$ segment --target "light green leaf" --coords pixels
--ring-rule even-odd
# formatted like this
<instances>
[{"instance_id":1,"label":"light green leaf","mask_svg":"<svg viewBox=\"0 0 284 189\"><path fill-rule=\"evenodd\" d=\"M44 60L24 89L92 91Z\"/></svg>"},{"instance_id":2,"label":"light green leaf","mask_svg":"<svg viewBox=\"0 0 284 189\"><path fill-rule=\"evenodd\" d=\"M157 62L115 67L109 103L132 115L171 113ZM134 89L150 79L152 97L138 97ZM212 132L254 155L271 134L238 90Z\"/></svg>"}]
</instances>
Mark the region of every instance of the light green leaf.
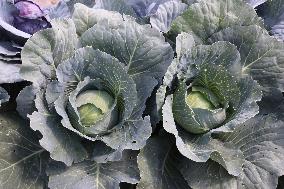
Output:
<instances>
[{"instance_id":1,"label":"light green leaf","mask_svg":"<svg viewBox=\"0 0 284 189\"><path fill-rule=\"evenodd\" d=\"M146 102L148 99L152 94L152 92L154 89L158 84L157 80L152 77L145 76L141 77L135 77L135 76L133 77L136 84L137 96L137 101L136 105L133 110L132 115L132 119L139 119L143 113L146 107Z\"/></svg>"},{"instance_id":2,"label":"light green leaf","mask_svg":"<svg viewBox=\"0 0 284 189\"><path fill-rule=\"evenodd\" d=\"M59 82L60 82L68 87L76 86L80 81L83 81L86 76L89 76L89 70L91 69L92 65L92 64L96 64L101 61L105 61L103 57L103 54L98 51L95 51L93 48L89 47L85 47L76 50L73 56L63 62L58 67L56 71L56 74ZM110 62L114 61L111 56L109 58ZM106 53L105 56L107 56Z\"/></svg>"},{"instance_id":3,"label":"light green leaf","mask_svg":"<svg viewBox=\"0 0 284 189\"><path fill-rule=\"evenodd\" d=\"M183 32L177 36L176 41L176 48L177 58L180 59L182 55L186 54L195 46L195 42L193 37L192 35L188 33Z\"/></svg>"},{"instance_id":4,"label":"light green leaf","mask_svg":"<svg viewBox=\"0 0 284 189\"><path fill-rule=\"evenodd\" d=\"M179 73L179 77L183 78L184 77L190 77L194 76L195 72L196 72L194 66L202 67L207 64L212 65L221 66L227 70L229 75L230 74L237 78L241 77L241 71L240 54L237 49L237 48L234 44L224 41L219 41L209 45L199 45L195 46L191 45L183 48L184 49L181 53L185 53L183 57L180 57L179 61L180 65L181 73ZM179 37L178 38L180 41Z\"/></svg>"},{"instance_id":5,"label":"light green leaf","mask_svg":"<svg viewBox=\"0 0 284 189\"><path fill-rule=\"evenodd\" d=\"M158 189L156 188L163 189L190 189L190 188L178 169L178 164L185 158L178 154L175 150L175 146L173 142L170 137L171 136L165 135L167 136L161 136L154 138L149 139L146 146L141 150L138 156L138 164L141 176L141 179L136 189Z\"/></svg>"},{"instance_id":6,"label":"light green leaf","mask_svg":"<svg viewBox=\"0 0 284 189\"><path fill-rule=\"evenodd\" d=\"M193 36L187 33L182 32L182 33L177 36L176 41L176 48L177 58L174 58L172 62L168 68L165 74L163 79L163 83L158 89L156 93L156 110L153 110L151 116L154 117L156 123L157 122L161 119L161 115L162 107L163 106L166 94L167 88L172 88L172 84L175 77L177 73L180 62L180 58L184 55L190 52L193 47L195 46L195 42Z\"/></svg>"},{"instance_id":7,"label":"light green leaf","mask_svg":"<svg viewBox=\"0 0 284 189\"><path fill-rule=\"evenodd\" d=\"M227 170L223 168L220 164L211 160L209 160L205 163L198 163L188 160L184 160L184 161L180 163L184 166L180 166L180 170L182 174L187 181L190 187L196 189L229 189L227 188L234 189L241 189L244 187L240 185L239 184L236 178L228 174Z\"/></svg>"},{"instance_id":8,"label":"light green leaf","mask_svg":"<svg viewBox=\"0 0 284 189\"><path fill-rule=\"evenodd\" d=\"M221 41L228 41L232 43L237 46L241 56L242 70L242 75L250 75L255 80L262 86L266 88L278 88L282 91L284 91L284 44L269 35L266 30L263 29L258 26L235 26L237 27L228 28L217 33L212 36L209 40L210 42Z\"/></svg>"},{"instance_id":9,"label":"light green leaf","mask_svg":"<svg viewBox=\"0 0 284 189\"><path fill-rule=\"evenodd\" d=\"M0 184L0 188L10 189L14 189L19 187L25 189L31 188L34 189L42 189L46 188L47 182L47 177L45 173L45 169L48 158L47 154L43 151L46 151L38 144L38 140L35 133L31 131L29 127L27 122L19 117L16 113L12 112L5 113L1 113L0 118Z\"/></svg>"},{"instance_id":10,"label":"light green leaf","mask_svg":"<svg viewBox=\"0 0 284 189\"><path fill-rule=\"evenodd\" d=\"M125 0L96 0L96 3L94 7L96 9L102 9L112 11L119 12L120 14L124 14L129 15L134 17L138 17L137 16L134 10L131 6L127 4Z\"/></svg>"},{"instance_id":11,"label":"light green leaf","mask_svg":"<svg viewBox=\"0 0 284 189\"><path fill-rule=\"evenodd\" d=\"M239 84L240 88L240 99L239 103L238 103L235 111L226 121L221 127L215 129L213 132L220 132L218 131L225 132L229 132L234 130L237 125L242 124L242 123L258 114L259 110L259 108L256 102L260 101L262 97L262 93L260 87L257 82L248 77L246 77L241 79Z\"/></svg>"},{"instance_id":12,"label":"light green leaf","mask_svg":"<svg viewBox=\"0 0 284 189\"><path fill-rule=\"evenodd\" d=\"M115 150L113 149L108 146L104 143L100 141L95 141L97 142L93 143L93 152L91 158L92 160L97 162L98 163L105 163L110 162L117 161L121 160L122 156L123 149L122 151L121 149Z\"/></svg>"},{"instance_id":13,"label":"light green leaf","mask_svg":"<svg viewBox=\"0 0 284 189\"><path fill-rule=\"evenodd\" d=\"M139 171L137 165L136 152L125 151L121 160L120 161L104 163L98 163L91 161L85 161L81 163L75 164L62 170L58 169L60 168L55 166L51 173L54 172L57 174L51 174L49 178L49 182L48 186L52 189L59 189L63 188L68 189L99 189L103 188L108 189L119 189L119 183L124 182L134 184L138 183L139 179Z\"/></svg>"},{"instance_id":14,"label":"light green leaf","mask_svg":"<svg viewBox=\"0 0 284 189\"><path fill-rule=\"evenodd\" d=\"M284 158L284 126L283 122L273 116L269 115L267 116L259 116L252 119L241 125L232 133L223 135L222 139L225 141L229 141L239 148L244 155L245 159L240 176L236 177L230 176L222 166L212 161L202 164L188 161L182 163L184 166L181 171L191 187L196 188L220 189L235 188L237 189L242 188L276 188L279 176L284 174L282 167Z\"/></svg>"},{"instance_id":15,"label":"light green leaf","mask_svg":"<svg viewBox=\"0 0 284 189\"><path fill-rule=\"evenodd\" d=\"M142 118L135 120L129 120L125 121L121 127L116 129L109 134L104 136L103 136L101 140L107 144L109 146L114 149L127 149L138 150L144 147L146 143L146 140L151 136L152 130L151 124L150 121L150 117L145 117L143 120Z\"/></svg>"},{"instance_id":16,"label":"light green leaf","mask_svg":"<svg viewBox=\"0 0 284 189\"><path fill-rule=\"evenodd\" d=\"M90 8L82 4L76 4L75 7L74 14L73 12L72 20L74 21L78 35L81 36L83 33L96 24L100 21L109 18L112 18L110 19L109 19L110 25L117 25L117 24L122 22L123 20L122 15L116 12L106 11L108 10Z\"/></svg>"},{"instance_id":17,"label":"light green leaf","mask_svg":"<svg viewBox=\"0 0 284 189\"><path fill-rule=\"evenodd\" d=\"M171 62L173 57L173 51L169 44L165 42L165 40L161 33L147 25L140 25L134 21L128 19L118 24L117 28L112 27L107 20L102 21L97 24L88 30L81 36L80 40L83 46L91 46L96 49L98 49L111 55L127 66L128 74L142 76L144 75L154 77L160 82L167 68Z\"/></svg>"},{"instance_id":18,"label":"light green leaf","mask_svg":"<svg viewBox=\"0 0 284 189\"><path fill-rule=\"evenodd\" d=\"M56 19L51 22L53 28L40 31L35 34L28 40L23 49L21 54L22 60L22 66L20 72L22 77L27 80L34 82L34 85L41 85L45 83L47 79L55 79L55 70L58 65L63 61L72 56L77 46L78 41L75 26L72 20L64 20Z\"/></svg>"},{"instance_id":19,"label":"light green leaf","mask_svg":"<svg viewBox=\"0 0 284 189\"><path fill-rule=\"evenodd\" d=\"M185 32L192 33L197 40L198 43L207 43L207 39L213 34L221 30L231 26L238 25L245 26L257 24L258 25L263 26L263 22L257 15L254 9L247 4L241 0L201 0L196 3L190 6L187 11L186 11L173 22L170 33L178 35L178 33Z\"/></svg>"},{"instance_id":20,"label":"light green leaf","mask_svg":"<svg viewBox=\"0 0 284 189\"><path fill-rule=\"evenodd\" d=\"M87 153L82 144L81 145L81 140L78 136L71 132L66 129L61 125L60 118L57 114L47 108L46 101L44 97L45 94L41 91L40 93L39 91L35 100L37 111L27 117L31 118L30 119L30 125L32 129L36 131L40 131L43 137L40 140L40 145L50 152L50 156L55 160L64 162L66 165L71 166L73 162L80 162L87 158Z\"/></svg>"},{"instance_id":21,"label":"light green leaf","mask_svg":"<svg viewBox=\"0 0 284 189\"><path fill-rule=\"evenodd\" d=\"M95 1L93 0L65 0L67 1L66 3L68 6L71 13L74 12L74 11L76 4L81 4L85 5L89 7L93 7L95 5Z\"/></svg>"},{"instance_id":22,"label":"light green leaf","mask_svg":"<svg viewBox=\"0 0 284 189\"><path fill-rule=\"evenodd\" d=\"M150 17L150 21L151 25L159 31L165 32L165 34L169 30L173 20L184 12L188 6L185 4L178 1L168 1L158 6L158 8L156 12L153 16Z\"/></svg>"},{"instance_id":23,"label":"light green leaf","mask_svg":"<svg viewBox=\"0 0 284 189\"><path fill-rule=\"evenodd\" d=\"M169 66L167 71L163 79L163 83L158 89L156 93L156 102L157 108L156 110L152 110L154 111L151 116L153 117L151 118L155 117L155 121L158 122L161 120L162 112L162 107L164 104L165 99L166 97L167 87L171 88L173 86L171 86L175 77L175 76L177 73L178 59L174 59L170 66Z\"/></svg>"}]
</instances>

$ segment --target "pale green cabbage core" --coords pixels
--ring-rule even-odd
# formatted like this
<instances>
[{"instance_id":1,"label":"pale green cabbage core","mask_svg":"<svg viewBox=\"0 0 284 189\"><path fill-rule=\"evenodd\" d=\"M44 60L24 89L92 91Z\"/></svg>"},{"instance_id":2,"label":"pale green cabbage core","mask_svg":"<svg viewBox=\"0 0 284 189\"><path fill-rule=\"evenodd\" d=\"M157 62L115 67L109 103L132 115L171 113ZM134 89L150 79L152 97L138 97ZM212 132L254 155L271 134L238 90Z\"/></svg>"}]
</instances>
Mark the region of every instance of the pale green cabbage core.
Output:
<instances>
[{"instance_id":1,"label":"pale green cabbage core","mask_svg":"<svg viewBox=\"0 0 284 189\"><path fill-rule=\"evenodd\" d=\"M193 91L188 94L190 95L187 95L186 100L187 105L191 107L192 108L198 108L202 109L213 110L215 108L211 102L200 92L196 91Z\"/></svg>"},{"instance_id":2,"label":"pale green cabbage core","mask_svg":"<svg viewBox=\"0 0 284 189\"><path fill-rule=\"evenodd\" d=\"M115 100L114 99L111 95L104 91L94 90L88 90L78 95L76 101L81 122L84 126L91 126L95 124L104 118L106 113L108 113L111 109Z\"/></svg>"}]
</instances>

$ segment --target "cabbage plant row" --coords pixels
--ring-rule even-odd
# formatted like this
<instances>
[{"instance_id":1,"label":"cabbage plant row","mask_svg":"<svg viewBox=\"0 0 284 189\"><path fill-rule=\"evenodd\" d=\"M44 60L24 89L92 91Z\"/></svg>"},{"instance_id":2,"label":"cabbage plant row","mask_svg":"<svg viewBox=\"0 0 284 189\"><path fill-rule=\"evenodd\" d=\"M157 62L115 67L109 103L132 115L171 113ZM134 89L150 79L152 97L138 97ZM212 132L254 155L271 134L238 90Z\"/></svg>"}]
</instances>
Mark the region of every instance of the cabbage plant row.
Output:
<instances>
[{"instance_id":1,"label":"cabbage plant row","mask_svg":"<svg viewBox=\"0 0 284 189\"><path fill-rule=\"evenodd\" d=\"M284 188L284 127L284 0L278 0L28 0L0 0L0 189L119 189L241 189L263 189Z\"/></svg>"}]
</instances>

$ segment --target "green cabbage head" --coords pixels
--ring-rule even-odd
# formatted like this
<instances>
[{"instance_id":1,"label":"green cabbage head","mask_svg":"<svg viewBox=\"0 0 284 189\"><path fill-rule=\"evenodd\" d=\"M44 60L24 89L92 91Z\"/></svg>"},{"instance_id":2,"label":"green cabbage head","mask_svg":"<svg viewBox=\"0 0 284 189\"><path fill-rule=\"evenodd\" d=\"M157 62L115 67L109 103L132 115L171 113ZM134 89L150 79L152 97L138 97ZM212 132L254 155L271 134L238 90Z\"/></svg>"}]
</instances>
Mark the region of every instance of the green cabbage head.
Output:
<instances>
[{"instance_id":1,"label":"green cabbage head","mask_svg":"<svg viewBox=\"0 0 284 189\"><path fill-rule=\"evenodd\" d=\"M242 73L242 67L239 53L236 46L228 42L217 42L211 45L195 45L195 41L191 35L186 33L182 33L177 38L177 42L176 47L177 57L170 66L165 76L163 85L159 89L157 95L157 106L162 108L163 125L166 131L175 135L177 147L183 155L192 160L199 162L205 162L210 158L220 163L233 175L238 175L240 171L243 162L242 153L229 142L224 142L218 138L220 133L233 132L236 127L257 114L259 109L256 101L260 101L262 94L259 85L249 76ZM160 100L165 98L165 101Z\"/></svg>"},{"instance_id":2,"label":"green cabbage head","mask_svg":"<svg viewBox=\"0 0 284 189\"><path fill-rule=\"evenodd\" d=\"M171 47L165 40L161 33L147 25L140 25L132 17L124 16L118 13L105 10L89 8L81 4L76 4L72 19L56 19L51 21L52 28L40 31L35 34L28 40L23 49L22 54L23 63L21 69L21 76L27 80L33 82L33 87L25 88L20 96L24 97L30 94L36 94L35 106L37 110L29 116L32 129L40 131L43 136L40 141L41 145L51 153L51 157L68 165L86 158L90 151L83 146L82 141L87 141L92 143L96 146L101 143L105 144L91 150L93 160L103 156L107 157L104 161L113 160L113 155L126 149L139 150L146 144L146 139L150 137L152 130L149 117L142 116L146 106L146 101L151 95L154 88L162 82L162 78L173 58L173 51ZM17 100L22 102L25 98Z\"/></svg>"}]
</instances>

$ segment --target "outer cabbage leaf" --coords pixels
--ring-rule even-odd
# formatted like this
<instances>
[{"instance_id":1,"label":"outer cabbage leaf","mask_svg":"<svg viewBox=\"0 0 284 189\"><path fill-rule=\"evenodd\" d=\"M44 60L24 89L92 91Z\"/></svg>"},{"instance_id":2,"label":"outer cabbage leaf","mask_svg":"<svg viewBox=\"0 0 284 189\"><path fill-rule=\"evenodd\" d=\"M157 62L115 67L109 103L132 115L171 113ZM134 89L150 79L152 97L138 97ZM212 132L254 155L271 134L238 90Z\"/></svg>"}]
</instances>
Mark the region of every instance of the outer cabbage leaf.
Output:
<instances>
[{"instance_id":1,"label":"outer cabbage leaf","mask_svg":"<svg viewBox=\"0 0 284 189\"><path fill-rule=\"evenodd\" d=\"M195 46L195 42L193 36L187 33L182 32L182 33L177 36L176 41L176 50L177 58L175 58L169 67L163 79L163 85L160 86L155 95L156 95L155 100L156 100L154 104L156 105L156 109L154 108L151 113L151 119L154 124L154 125L161 120L162 111L162 107L164 103L167 89L167 87L173 88L172 87L175 75L176 77L179 61L182 55L186 54L191 48Z\"/></svg>"},{"instance_id":2,"label":"outer cabbage leaf","mask_svg":"<svg viewBox=\"0 0 284 189\"><path fill-rule=\"evenodd\" d=\"M18 187L25 188L42 189L46 188L47 184L47 177L45 173L45 168L48 161L47 155L42 147L38 144L38 140L35 134L28 127L26 121L21 119L16 113L12 112L5 113L1 113L0 118L0 128L1 132L0 137L0 157L1 161L0 166L0 188L13 189Z\"/></svg>"},{"instance_id":3,"label":"outer cabbage leaf","mask_svg":"<svg viewBox=\"0 0 284 189\"><path fill-rule=\"evenodd\" d=\"M1 87L0 88L0 105L1 107L1 103L7 102L9 99L9 95L6 90Z\"/></svg>"},{"instance_id":4,"label":"outer cabbage leaf","mask_svg":"<svg viewBox=\"0 0 284 189\"><path fill-rule=\"evenodd\" d=\"M76 3L74 12L72 18L72 19L74 22L76 27L77 33L80 36L86 31L90 28L96 24L100 21L105 19L110 18L109 21L111 25L114 25L118 23L121 23L123 20L122 16L118 13L99 9L95 10L83 5L84 4L77 4Z\"/></svg>"},{"instance_id":5,"label":"outer cabbage leaf","mask_svg":"<svg viewBox=\"0 0 284 189\"><path fill-rule=\"evenodd\" d=\"M94 8L120 12L122 14L124 14L132 16L136 18L145 18L150 17L156 13L160 7L158 7L164 4L164 3L171 2L181 3L181 1L179 0L108 0L104 1L100 0L96 0L96 4Z\"/></svg>"},{"instance_id":6,"label":"outer cabbage leaf","mask_svg":"<svg viewBox=\"0 0 284 189\"><path fill-rule=\"evenodd\" d=\"M163 118L163 126L166 131L175 135L176 139L176 144L180 152L186 157L194 161L201 162L205 162L210 158L219 163L228 170L229 173L236 176L240 173L242 164L244 160L243 156L240 150L231 143L221 141L217 138L212 138L212 133L227 132L232 132L238 125L255 116L258 112L258 105L255 103L261 99L261 92L258 84L248 77L242 77L241 70L240 55L236 47L230 43L226 42L218 42L208 46L204 45L200 45L196 46L190 45L186 48L186 44L189 44L194 40L185 34L180 34L177 40L177 49L179 58L176 63L169 67L168 74L164 81L165 83L159 88L164 90L159 91L158 96L167 96L162 110ZM218 99L222 97L224 102L229 102L230 106L235 110L229 114L227 109L225 113L210 114L211 112L206 113L204 109L195 109L188 106L186 102L187 82L191 82L193 86L197 84L194 78L203 78L201 83L216 94L219 94ZM211 94L203 90L211 102L216 102ZM179 40L184 38L186 40ZM226 108L226 104L223 108Z\"/></svg>"},{"instance_id":7,"label":"outer cabbage leaf","mask_svg":"<svg viewBox=\"0 0 284 189\"><path fill-rule=\"evenodd\" d=\"M283 14L284 8L284 1L282 0L270 0L265 2L260 9L260 14L263 18L266 25L269 31L271 31L272 34L281 41L284 41L284 12Z\"/></svg>"},{"instance_id":8,"label":"outer cabbage leaf","mask_svg":"<svg viewBox=\"0 0 284 189\"><path fill-rule=\"evenodd\" d=\"M62 18L67 18L71 17L72 14L71 13L72 10L69 10L73 8L71 7L69 8L67 3L65 2L67 1L62 0L58 2L57 6L52 7L47 11L49 11L48 14L49 19ZM68 2L70 2L69 0Z\"/></svg>"},{"instance_id":9,"label":"outer cabbage leaf","mask_svg":"<svg viewBox=\"0 0 284 189\"><path fill-rule=\"evenodd\" d=\"M105 163L113 161L117 161L121 160L123 154L123 150L115 150L106 145L105 143L101 142L97 141L99 142L94 143L93 151L92 156L92 160L98 163Z\"/></svg>"},{"instance_id":10,"label":"outer cabbage leaf","mask_svg":"<svg viewBox=\"0 0 284 189\"><path fill-rule=\"evenodd\" d=\"M50 19L61 18L68 18L72 16L74 12L75 8L75 6L77 3L81 3L89 7L93 7L95 3L95 1L93 0L62 0L58 2L57 5L52 7L48 9L48 16Z\"/></svg>"},{"instance_id":11,"label":"outer cabbage leaf","mask_svg":"<svg viewBox=\"0 0 284 189\"><path fill-rule=\"evenodd\" d=\"M113 56L126 65L129 74L137 76L150 76L155 78L160 82L167 68L172 60L173 52L169 44L165 42L165 40L162 34L153 29L148 25L140 25L134 21L128 20L118 23L115 27L105 20L89 29L81 36L80 40L83 46L91 46L94 48L99 49Z\"/></svg>"},{"instance_id":12,"label":"outer cabbage leaf","mask_svg":"<svg viewBox=\"0 0 284 189\"><path fill-rule=\"evenodd\" d=\"M176 145L181 154L191 160L198 162L206 162L210 158L214 158L214 160L223 165L227 169L230 174L235 175L239 175L242 163L243 163L243 158L242 154L239 149L235 147L230 143L225 143L218 140L212 138L209 133L201 135L195 135L191 134L184 130L174 122L173 114L171 111L172 107L171 100L168 96L163 107L163 126L166 131L170 133L175 135L176 139Z\"/></svg>"},{"instance_id":13,"label":"outer cabbage leaf","mask_svg":"<svg viewBox=\"0 0 284 189\"><path fill-rule=\"evenodd\" d=\"M155 188L164 189L188 189L190 188L179 171L178 167L179 163L183 161L184 157L183 157L176 151L175 147L174 142L170 136L166 135L164 136L160 136L149 139L146 146L142 149L138 156L138 163L141 176L141 179L137 187L139 189L145 189L143 188L152 189L157 189Z\"/></svg>"},{"instance_id":14,"label":"outer cabbage leaf","mask_svg":"<svg viewBox=\"0 0 284 189\"><path fill-rule=\"evenodd\" d=\"M213 34L221 30L231 26L237 25L244 26L257 24L258 25L263 26L263 22L257 15L253 8L248 5L240 0L202 0L192 5L180 16L173 22L171 27L170 34L178 35L178 33L185 32L192 33L196 39L197 43L206 43L207 39Z\"/></svg>"},{"instance_id":15,"label":"outer cabbage leaf","mask_svg":"<svg viewBox=\"0 0 284 189\"><path fill-rule=\"evenodd\" d=\"M119 60L119 61L128 65L128 72L132 75L145 75L150 77L154 77L159 80L164 74L168 65L169 65L173 56L172 50L169 44L165 42L164 37L158 32L150 28L148 25L142 26L133 21L128 19L123 22L123 18L120 14L108 11L91 9L81 4L77 4L72 18L74 21L78 35L81 35L80 40L83 46L92 46L113 56ZM117 43L117 49L111 49L113 41ZM106 24L106 19L110 20ZM128 32L127 36L124 32ZM106 34L105 36L101 36L102 34ZM154 74L146 74L150 72ZM119 51L123 50L123 52Z\"/></svg>"},{"instance_id":16,"label":"outer cabbage leaf","mask_svg":"<svg viewBox=\"0 0 284 189\"><path fill-rule=\"evenodd\" d=\"M145 23L149 23L149 17L151 23L153 27L160 31L167 32L173 20L183 12L187 8L187 4L183 3L179 0L150 0L152 1L146 0L107 0L105 1L101 0L97 0L94 8L115 11L120 12L118 13L129 15L135 18L140 22Z\"/></svg>"},{"instance_id":17,"label":"outer cabbage leaf","mask_svg":"<svg viewBox=\"0 0 284 189\"><path fill-rule=\"evenodd\" d=\"M43 137L40 141L40 145L50 152L51 158L55 160L64 162L66 165L71 166L73 162L78 162L82 161L87 158L87 153L82 144L81 143L81 139L76 135L72 133L68 132L68 130L61 126L60 117L46 107L45 103L47 103L44 98L44 92L39 92L35 100L37 111L32 114L28 116L30 120L30 125L32 129L36 131L40 131Z\"/></svg>"},{"instance_id":18,"label":"outer cabbage leaf","mask_svg":"<svg viewBox=\"0 0 284 189\"><path fill-rule=\"evenodd\" d=\"M156 12L153 16L150 17L150 22L153 27L160 31L164 32L168 32L168 30L169 30L173 20L178 16L180 15L186 10L187 6L186 4L176 1L167 1L159 6Z\"/></svg>"},{"instance_id":19,"label":"outer cabbage leaf","mask_svg":"<svg viewBox=\"0 0 284 189\"><path fill-rule=\"evenodd\" d=\"M156 14L155 13L160 5L166 2L171 1L180 1L178 0L125 0L129 6L130 5L135 10L136 14L140 17L148 17L154 14Z\"/></svg>"},{"instance_id":20,"label":"outer cabbage leaf","mask_svg":"<svg viewBox=\"0 0 284 189\"><path fill-rule=\"evenodd\" d=\"M71 12L72 14L75 8L75 5L78 4L83 4L89 7L93 7L95 5L95 1L91 0L65 0L67 4L71 10Z\"/></svg>"},{"instance_id":21,"label":"outer cabbage leaf","mask_svg":"<svg viewBox=\"0 0 284 189\"><path fill-rule=\"evenodd\" d=\"M126 0L96 0L96 3L94 7L92 7L98 9L102 9L106 10L120 12L118 13L129 15L135 17L136 17L136 14L133 8L124 1Z\"/></svg>"},{"instance_id":22,"label":"outer cabbage leaf","mask_svg":"<svg viewBox=\"0 0 284 189\"><path fill-rule=\"evenodd\" d=\"M284 115L284 99L283 95L281 91L277 89L270 90L268 94L267 92L266 94L258 104L260 108L260 115L266 115L270 113L274 113L279 119L283 119Z\"/></svg>"},{"instance_id":23,"label":"outer cabbage leaf","mask_svg":"<svg viewBox=\"0 0 284 189\"><path fill-rule=\"evenodd\" d=\"M137 153L133 152L125 151L120 161L104 163L98 163L91 161L85 161L74 165L70 167L61 168L61 170L59 166L54 166L50 168L49 172L49 187L52 189L62 188L69 189L93 189L106 188L119 189L120 182L125 182L134 184L138 183L139 179L139 171L137 165L137 158L136 160Z\"/></svg>"},{"instance_id":24,"label":"outer cabbage leaf","mask_svg":"<svg viewBox=\"0 0 284 189\"><path fill-rule=\"evenodd\" d=\"M73 55L75 48L76 50L78 40L74 23L70 20L52 20L52 29L43 30L33 35L33 37L28 40L23 49L21 55L23 63L20 72L22 77L27 80L33 82L35 86L40 86L44 84L47 79L55 79L55 70L58 65L63 61Z\"/></svg>"},{"instance_id":25,"label":"outer cabbage leaf","mask_svg":"<svg viewBox=\"0 0 284 189\"><path fill-rule=\"evenodd\" d=\"M257 26L235 26L237 27L228 28L217 33L211 36L208 42L212 43L218 41L228 41L232 43L237 46L241 56L242 70L243 75L250 75L255 80L262 86L266 88L279 88L282 92L284 89L283 83L284 79L284 44L278 41L267 33L267 31Z\"/></svg>"},{"instance_id":26,"label":"outer cabbage leaf","mask_svg":"<svg viewBox=\"0 0 284 189\"><path fill-rule=\"evenodd\" d=\"M35 110L35 102L36 94L38 91L38 89L32 85L25 87L18 95L16 99L17 105L17 109L16 109L21 117L25 119L27 118L27 115L32 114Z\"/></svg>"},{"instance_id":27,"label":"outer cabbage leaf","mask_svg":"<svg viewBox=\"0 0 284 189\"><path fill-rule=\"evenodd\" d=\"M240 148L244 155L245 159L240 176L234 177L228 174L224 168L217 163L212 161L209 161L205 163L198 163L187 161L183 162L181 170L182 173L191 187L196 188L210 188L208 189L222 188L276 188L279 176L284 174L282 168L284 155L283 150L284 145L283 142L283 125L284 127L283 121L276 118L272 115L260 116L254 118L239 126L233 133L225 134L222 138L226 141L230 141Z\"/></svg>"}]
</instances>

